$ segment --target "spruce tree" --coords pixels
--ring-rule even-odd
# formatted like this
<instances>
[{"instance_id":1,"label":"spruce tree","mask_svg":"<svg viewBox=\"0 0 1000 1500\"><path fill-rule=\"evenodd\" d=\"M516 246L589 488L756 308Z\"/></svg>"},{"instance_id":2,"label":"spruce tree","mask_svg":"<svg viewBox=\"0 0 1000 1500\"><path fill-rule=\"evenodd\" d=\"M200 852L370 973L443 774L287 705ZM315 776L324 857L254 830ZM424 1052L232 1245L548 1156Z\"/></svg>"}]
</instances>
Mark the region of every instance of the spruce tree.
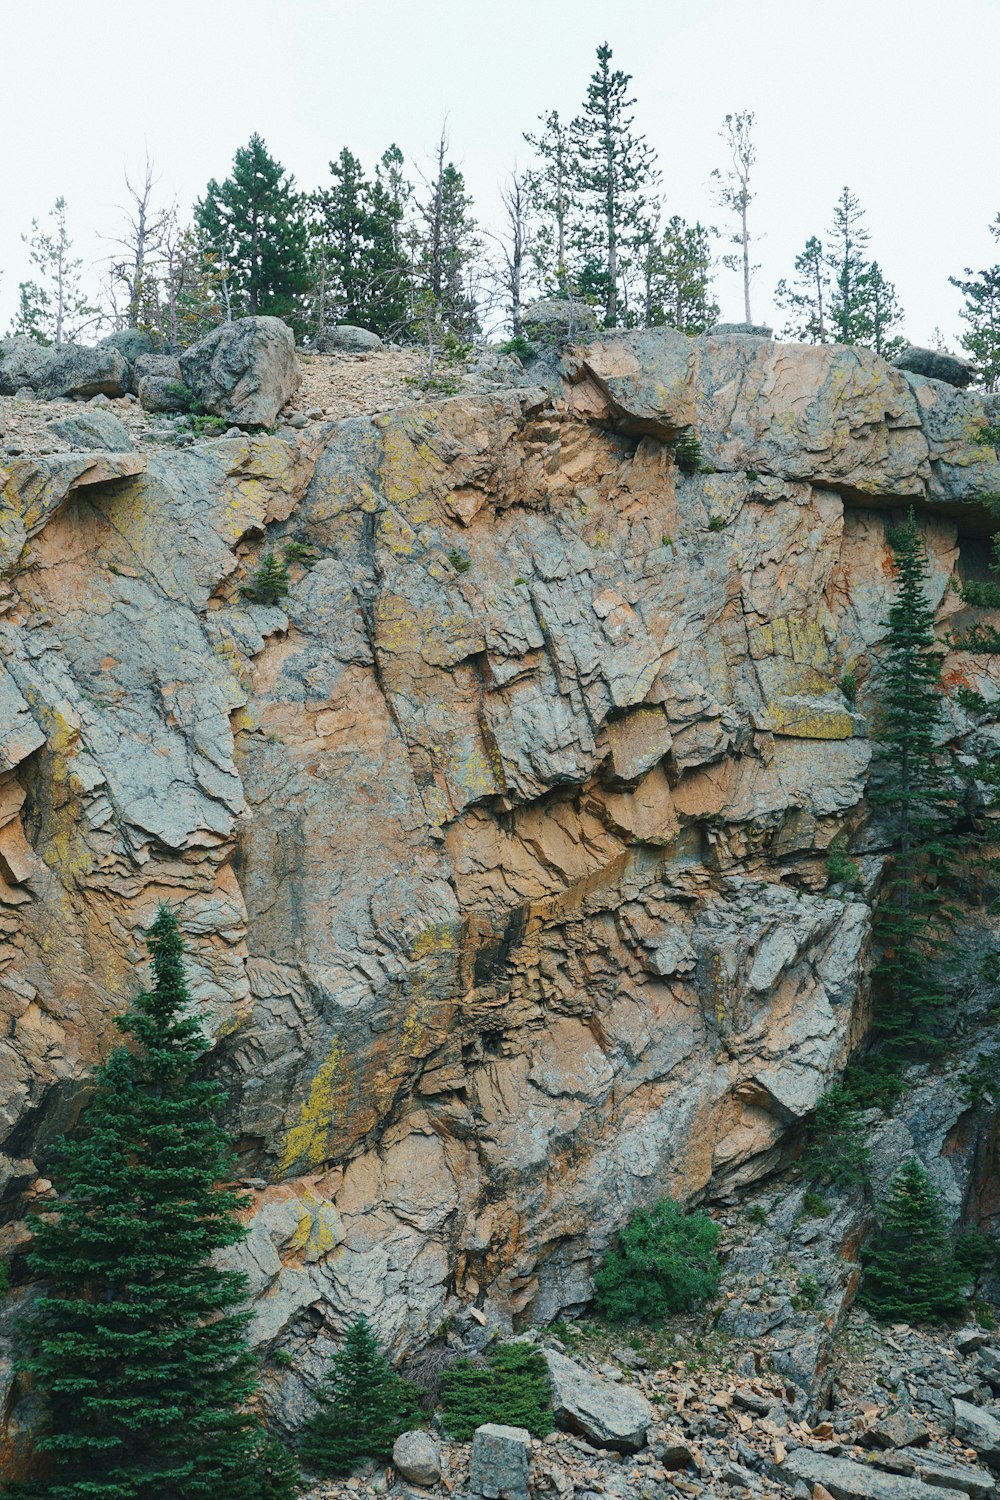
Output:
<instances>
[{"instance_id":1,"label":"spruce tree","mask_svg":"<svg viewBox=\"0 0 1000 1500\"><path fill-rule=\"evenodd\" d=\"M262 138L254 133L246 147L236 150L231 175L220 184L213 178L194 210L195 222L207 253L213 254L224 269L231 317L266 315L282 318L299 333L303 325L304 297L308 287L307 230L302 199L282 165L270 155Z\"/></svg>"},{"instance_id":2,"label":"spruce tree","mask_svg":"<svg viewBox=\"0 0 1000 1500\"><path fill-rule=\"evenodd\" d=\"M570 126L562 121L557 110L539 117L542 129L536 134L525 133L524 140L536 153L537 163L527 174L528 201L537 224L532 244L533 259L546 294L566 298L576 293L575 275L570 260L574 221L579 206L575 197L578 167L571 139Z\"/></svg>"},{"instance_id":3,"label":"spruce tree","mask_svg":"<svg viewBox=\"0 0 1000 1500\"><path fill-rule=\"evenodd\" d=\"M373 181L365 175L360 160L346 147L330 165L332 185L313 196L316 219L313 233L316 268L316 336L321 337L328 319L358 325L380 334L399 333L407 321L406 281L408 269L400 238L401 202L379 172Z\"/></svg>"},{"instance_id":4,"label":"spruce tree","mask_svg":"<svg viewBox=\"0 0 1000 1500\"><path fill-rule=\"evenodd\" d=\"M938 1047L945 1025L946 994L939 975L949 913L946 882L953 850L954 784L945 748L941 742L942 705L941 656L934 636L934 611L927 598L928 565L912 509L905 524L890 533L896 561L898 588L888 615L878 714L875 730L878 751L870 799L884 817L891 848L885 882L876 917L876 931L885 952L876 974L875 1033L890 1056L897 1057Z\"/></svg>"},{"instance_id":5,"label":"spruce tree","mask_svg":"<svg viewBox=\"0 0 1000 1500\"><path fill-rule=\"evenodd\" d=\"M902 349L903 341L893 332L903 320L894 285L885 276L878 262L865 259L870 237L864 222L864 213L856 196L845 186L834 208L834 223L829 233L827 262L832 278L832 287L829 299L829 324L835 340L841 343L867 346L887 359Z\"/></svg>"},{"instance_id":6,"label":"spruce tree","mask_svg":"<svg viewBox=\"0 0 1000 1500\"><path fill-rule=\"evenodd\" d=\"M392 1370L365 1317L360 1318L346 1330L343 1346L334 1357L319 1393L320 1405L307 1428L301 1450L305 1464L322 1474L335 1475L349 1472L359 1458L389 1459L398 1434L422 1421L415 1387Z\"/></svg>"},{"instance_id":7,"label":"spruce tree","mask_svg":"<svg viewBox=\"0 0 1000 1500\"><path fill-rule=\"evenodd\" d=\"M963 294L964 302L960 315L967 326L960 343L976 364L979 381L986 390L993 391L1000 390L1000 264L976 271L966 266L964 278L951 277L949 282ZM1000 216L990 228L994 238L1000 238Z\"/></svg>"},{"instance_id":8,"label":"spruce tree","mask_svg":"<svg viewBox=\"0 0 1000 1500\"><path fill-rule=\"evenodd\" d=\"M570 137L577 177L575 194L582 208L576 237L583 262L580 280L581 291L603 307L604 326L611 328L626 322L625 273L644 242L649 215L648 192L659 179L655 153L643 136L634 133L634 117L630 111L636 100L627 94L632 75L611 68L612 51L606 42L597 48L597 65L589 82L582 112L571 124Z\"/></svg>"},{"instance_id":9,"label":"spruce tree","mask_svg":"<svg viewBox=\"0 0 1000 1500\"><path fill-rule=\"evenodd\" d=\"M661 234L651 234L645 251L643 271L645 290L643 319L645 326L669 326L691 336L703 334L718 320L719 308L712 298L711 287L712 250L709 230L697 222L693 226L675 214L669 219Z\"/></svg>"},{"instance_id":10,"label":"spruce tree","mask_svg":"<svg viewBox=\"0 0 1000 1500\"><path fill-rule=\"evenodd\" d=\"M162 906L148 935L155 981L117 1022L132 1044L115 1050L95 1078L95 1091L78 1132L62 1143L49 1169L56 1194L32 1222L31 1269L46 1285L26 1334L28 1353L24 1363L45 1406L45 1422L36 1444L52 1469L41 1491L54 1500L252 1500L258 1427L245 1407L255 1383L245 1338L244 1277L213 1265L210 1256L246 1234L235 1213L243 1200L224 1183L233 1167L229 1138L215 1122L222 1091L197 1076L207 1045L184 982L182 941L173 912Z\"/></svg>"},{"instance_id":11,"label":"spruce tree","mask_svg":"<svg viewBox=\"0 0 1000 1500\"><path fill-rule=\"evenodd\" d=\"M900 1169L892 1183L870 1246L863 1252L864 1278L860 1299L881 1321L922 1322L957 1316L966 1306L961 1287L973 1279L958 1266L948 1236L944 1212L938 1197L920 1164L913 1158Z\"/></svg>"},{"instance_id":12,"label":"spruce tree","mask_svg":"<svg viewBox=\"0 0 1000 1500\"><path fill-rule=\"evenodd\" d=\"M819 238L812 235L794 261L794 274L790 282L782 279L775 290L775 302L789 317L783 332L785 337L813 343L825 343L829 341L828 317L831 287L828 261Z\"/></svg>"},{"instance_id":13,"label":"spruce tree","mask_svg":"<svg viewBox=\"0 0 1000 1500\"><path fill-rule=\"evenodd\" d=\"M479 318L468 276L482 247L472 213L472 200L466 189L463 173L447 159L448 139L443 131L435 153L433 178L427 182L428 198L417 207L418 219L412 241L415 266L416 299L421 303L421 320L429 334L429 342L438 342L443 334L459 339L470 339L479 332Z\"/></svg>"}]
</instances>

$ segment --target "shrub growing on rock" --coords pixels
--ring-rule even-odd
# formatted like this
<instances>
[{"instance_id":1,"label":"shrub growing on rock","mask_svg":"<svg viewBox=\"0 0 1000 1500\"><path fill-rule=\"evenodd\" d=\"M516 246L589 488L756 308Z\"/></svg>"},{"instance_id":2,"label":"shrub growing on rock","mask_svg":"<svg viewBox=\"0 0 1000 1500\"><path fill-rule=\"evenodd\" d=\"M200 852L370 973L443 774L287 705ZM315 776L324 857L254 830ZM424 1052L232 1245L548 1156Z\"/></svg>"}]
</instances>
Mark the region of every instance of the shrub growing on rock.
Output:
<instances>
[{"instance_id":1,"label":"shrub growing on rock","mask_svg":"<svg viewBox=\"0 0 1000 1500\"><path fill-rule=\"evenodd\" d=\"M532 1344L511 1343L497 1346L485 1364L478 1365L469 1360L458 1361L440 1375L445 1428L455 1439L470 1440L476 1429L487 1422L526 1428L533 1436L543 1437L553 1429L550 1386L545 1355Z\"/></svg>"},{"instance_id":2,"label":"shrub growing on rock","mask_svg":"<svg viewBox=\"0 0 1000 1500\"><path fill-rule=\"evenodd\" d=\"M684 1213L674 1201L665 1198L648 1210L636 1212L620 1233L618 1248L609 1252L594 1278L595 1303L600 1313L613 1322L639 1321L655 1323L670 1315L695 1308L716 1291L720 1274L717 1252L719 1227L703 1212Z\"/></svg>"},{"instance_id":3,"label":"shrub growing on rock","mask_svg":"<svg viewBox=\"0 0 1000 1500\"><path fill-rule=\"evenodd\" d=\"M346 1474L360 1458L390 1459L395 1439L406 1429L420 1424L421 1416L414 1386L392 1370L364 1316L347 1329L343 1346L333 1357L319 1394L319 1408L307 1427L301 1450L304 1461L319 1473L329 1475Z\"/></svg>"},{"instance_id":4,"label":"shrub growing on rock","mask_svg":"<svg viewBox=\"0 0 1000 1500\"><path fill-rule=\"evenodd\" d=\"M817 1106L802 1159L803 1171L810 1182L845 1188L862 1184L867 1180L869 1157L861 1116L862 1112L850 1090L842 1082L831 1086L821 1097Z\"/></svg>"},{"instance_id":5,"label":"shrub growing on rock","mask_svg":"<svg viewBox=\"0 0 1000 1500\"><path fill-rule=\"evenodd\" d=\"M957 1262L949 1240L944 1212L939 1198L920 1164L913 1158L896 1173L871 1243L863 1254L864 1278L860 1299L880 1321L924 1322L943 1319L961 1314L966 1306L961 1288L973 1278Z\"/></svg>"},{"instance_id":6,"label":"shrub growing on rock","mask_svg":"<svg viewBox=\"0 0 1000 1500\"><path fill-rule=\"evenodd\" d=\"M261 566L242 590L245 597L256 603L275 605L289 593L289 578L287 564L276 556L274 552L268 551L262 560Z\"/></svg>"}]
</instances>

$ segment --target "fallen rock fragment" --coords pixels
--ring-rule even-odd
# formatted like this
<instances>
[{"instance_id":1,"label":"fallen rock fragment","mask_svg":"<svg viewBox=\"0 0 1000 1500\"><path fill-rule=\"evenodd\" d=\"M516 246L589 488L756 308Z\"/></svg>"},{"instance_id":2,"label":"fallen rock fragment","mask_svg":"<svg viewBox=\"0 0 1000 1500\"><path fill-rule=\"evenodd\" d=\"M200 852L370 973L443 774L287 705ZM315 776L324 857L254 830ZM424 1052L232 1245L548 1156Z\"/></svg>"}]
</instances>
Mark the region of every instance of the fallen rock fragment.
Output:
<instances>
[{"instance_id":1,"label":"fallen rock fragment","mask_svg":"<svg viewBox=\"0 0 1000 1500\"><path fill-rule=\"evenodd\" d=\"M393 1449L393 1464L405 1480L422 1487L428 1487L437 1484L441 1477L441 1455L439 1443L433 1435L425 1431L417 1429L402 1433L396 1440Z\"/></svg>"},{"instance_id":2,"label":"fallen rock fragment","mask_svg":"<svg viewBox=\"0 0 1000 1500\"><path fill-rule=\"evenodd\" d=\"M527 1430L500 1424L485 1424L476 1430L473 1441L470 1484L472 1492L486 1500L528 1500L531 1439Z\"/></svg>"},{"instance_id":3,"label":"fallen rock fragment","mask_svg":"<svg viewBox=\"0 0 1000 1500\"><path fill-rule=\"evenodd\" d=\"M568 1431L580 1434L596 1445L624 1452L635 1452L645 1444L647 1431L654 1419L653 1407L639 1391L595 1375L577 1362L550 1350L545 1350L553 1394L553 1408L557 1424Z\"/></svg>"}]
</instances>

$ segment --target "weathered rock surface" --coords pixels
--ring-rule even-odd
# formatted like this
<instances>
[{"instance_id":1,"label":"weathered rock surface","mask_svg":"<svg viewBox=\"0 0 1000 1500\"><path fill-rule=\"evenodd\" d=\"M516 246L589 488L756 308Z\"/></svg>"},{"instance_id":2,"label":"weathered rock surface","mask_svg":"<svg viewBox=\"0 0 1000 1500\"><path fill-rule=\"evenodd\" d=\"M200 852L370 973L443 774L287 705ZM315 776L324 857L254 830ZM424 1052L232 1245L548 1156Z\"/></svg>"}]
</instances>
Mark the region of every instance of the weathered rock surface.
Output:
<instances>
[{"instance_id":1,"label":"weathered rock surface","mask_svg":"<svg viewBox=\"0 0 1000 1500\"><path fill-rule=\"evenodd\" d=\"M119 350L113 346L103 345L93 348L71 345L66 345L52 351L36 387L49 397L76 397L89 398L100 394L115 397L125 394L129 388L131 376L128 362Z\"/></svg>"},{"instance_id":2,"label":"weathered rock surface","mask_svg":"<svg viewBox=\"0 0 1000 1500\"><path fill-rule=\"evenodd\" d=\"M246 317L223 325L182 353L180 363L184 381L192 389L206 410L242 427L273 426L281 407L294 395L300 383L293 334L286 324L273 317Z\"/></svg>"},{"instance_id":3,"label":"weathered rock surface","mask_svg":"<svg viewBox=\"0 0 1000 1500\"><path fill-rule=\"evenodd\" d=\"M125 452L134 450L134 445L124 425L112 414L93 407L80 410L74 410L48 424L51 434L65 441L73 448L83 450L105 450L113 452Z\"/></svg>"},{"instance_id":4,"label":"weathered rock surface","mask_svg":"<svg viewBox=\"0 0 1000 1500\"><path fill-rule=\"evenodd\" d=\"M405 1480L423 1487L436 1485L441 1476L441 1457L440 1444L431 1433L421 1430L413 1430L401 1434L394 1443L392 1456L395 1467Z\"/></svg>"},{"instance_id":5,"label":"weathered rock surface","mask_svg":"<svg viewBox=\"0 0 1000 1500\"><path fill-rule=\"evenodd\" d=\"M0 468L0 1108L11 1215L114 1035L113 1018L139 983L143 933L162 898L174 902L187 939L192 988L212 1038L253 1198L251 1238L232 1257L251 1278L260 1347L292 1347L306 1370L360 1312L400 1354L460 1314L506 1330L586 1303L594 1262L635 1205L732 1191L776 1169L863 1026L870 895L881 865L877 834L865 826L872 685L893 576L887 532L900 505L914 502L930 553L932 599L943 629L961 604L948 582L982 559L983 493L1000 489L997 456L974 438L987 420L986 399L900 372L863 351L665 332L594 340L567 353L558 387L499 390L307 427L293 440L243 436L141 452L31 455ZM904 1128L962 1201L986 1158L974 1116L930 1102ZM220 339L189 365L263 421L247 354L227 364ZM280 607L254 604L241 592L265 553L304 543ZM863 889L827 889L826 852L838 835L856 847ZM812 1330L788 1325L787 1376L805 1380L824 1360ZM274 1408L301 1419L308 1380L289 1370L269 1382ZM672 446L687 431L699 436L703 468L683 473ZM945 668L987 691L983 659L951 656ZM821 1293L835 1321L848 1292L832 1284Z\"/></svg>"},{"instance_id":6,"label":"weathered rock surface","mask_svg":"<svg viewBox=\"0 0 1000 1500\"><path fill-rule=\"evenodd\" d=\"M994 1470L1000 1470L1000 1416L996 1412L957 1398L953 1403L956 1435L962 1441L975 1449L981 1460Z\"/></svg>"},{"instance_id":7,"label":"weathered rock surface","mask_svg":"<svg viewBox=\"0 0 1000 1500\"><path fill-rule=\"evenodd\" d=\"M940 350L909 346L892 361L895 366L930 379L938 380L959 388L965 388L975 380L975 366L968 360Z\"/></svg>"},{"instance_id":8,"label":"weathered rock surface","mask_svg":"<svg viewBox=\"0 0 1000 1500\"><path fill-rule=\"evenodd\" d=\"M365 353L381 349L383 345L380 336L356 325L342 324L329 329L317 340L316 347L321 352Z\"/></svg>"},{"instance_id":9,"label":"weathered rock surface","mask_svg":"<svg viewBox=\"0 0 1000 1500\"><path fill-rule=\"evenodd\" d=\"M525 1429L498 1424L485 1424L477 1429L473 1441L470 1483L472 1494L487 1500L528 1500L531 1451L531 1436Z\"/></svg>"},{"instance_id":10,"label":"weathered rock surface","mask_svg":"<svg viewBox=\"0 0 1000 1500\"><path fill-rule=\"evenodd\" d=\"M0 341L0 395L12 395L22 388L36 389L40 387L52 358L54 351L25 336L11 336Z\"/></svg>"},{"instance_id":11,"label":"weathered rock surface","mask_svg":"<svg viewBox=\"0 0 1000 1500\"><path fill-rule=\"evenodd\" d=\"M574 300L555 298L548 298L535 302L523 310L521 321L524 332L529 339L556 344L596 331L596 322L592 309L584 303Z\"/></svg>"},{"instance_id":12,"label":"weathered rock surface","mask_svg":"<svg viewBox=\"0 0 1000 1500\"><path fill-rule=\"evenodd\" d=\"M646 1434L654 1419L652 1407L642 1394L629 1386L598 1377L576 1362L551 1350L546 1350L546 1357L552 1389L553 1409L557 1423L566 1430L581 1435L597 1446L628 1452L637 1451L646 1442Z\"/></svg>"},{"instance_id":13,"label":"weathered rock surface","mask_svg":"<svg viewBox=\"0 0 1000 1500\"><path fill-rule=\"evenodd\" d=\"M780 1467L781 1476L789 1483L802 1481L809 1485L822 1485L835 1500L941 1500L943 1491L938 1487L925 1482L914 1474L895 1474L845 1458L818 1452L808 1448L797 1448L790 1453Z\"/></svg>"}]
</instances>

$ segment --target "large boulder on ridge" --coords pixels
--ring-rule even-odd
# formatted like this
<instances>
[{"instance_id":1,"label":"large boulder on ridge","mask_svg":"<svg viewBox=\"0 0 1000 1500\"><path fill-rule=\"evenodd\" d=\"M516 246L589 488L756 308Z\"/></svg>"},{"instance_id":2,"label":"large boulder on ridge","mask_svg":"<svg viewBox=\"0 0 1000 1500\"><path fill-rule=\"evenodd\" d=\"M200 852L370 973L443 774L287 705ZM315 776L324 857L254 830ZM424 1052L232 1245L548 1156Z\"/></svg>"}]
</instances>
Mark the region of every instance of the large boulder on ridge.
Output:
<instances>
[{"instance_id":1,"label":"large boulder on ridge","mask_svg":"<svg viewBox=\"0 0 1000 1500\"><path fill-rule=\"evenodd\" d=\"M12 395L24 388L36 389L42 382L55 354L53 349L25 336L16 335L0 340L0 395Z\"/></svg>"},{"instance_id":2,"label":"large boulder on ridge","mask_svg":"<svg viewBox=\"0 0 1000 1500\"><path fill-rule=\"evenodd\" d=\"M101 394L111 397L121 397L128 391L131 383L131 372L128 362L118 349L112 346L86 347L68 344L55 350L35 388L48 397L70 397L89 398Z\"/></svg>"},{"instance_id":3,"label":"large boulder on ridge","mask_svg":"<svg viewBox=\"0 0 1000 1500\"><path fill-rule=\"evenodd\" d=\"M343 324L327 330L316 342L316 347L319 352L365 353L383 349L383 340L376 334L359 326Z\"/></svg>"},{"instance_id":4,"label":"large boulder on ridge","mask_svg":"<svg viewBox=\"0 0 1000 1500\"><path fill-rule=\"evenodd\" d=\"M242 427L272 426L283 405L297 392L300 380L292 331L285 323L274 317L247 317L221 326L180 355L180 363L185 383L190 386L206 410Z\"/></svg>"},{"instance_id":5,"label":"large boulder on ridge","mask_svg":"<svg viewBox=\"0 0 1000 1500\"><path fill-rule=\"evenodd\" d=\"M946 383L961 389L971 385L975 378L975 366L968 360L945 351L909 345L891 362L899 369Z\"/></svg>"},{"instance_id":6,"label":"large boulder on ridge","mask_svg":"<svg viewBox=\"0 0 1000 1500\"><path fill-rule=\"evenodd\" d=\"M578 300L558 298L547 298L532 304L522 312L521 324L526 337L535 342L558 344L569 341L584 334L596 331L596 319L591 308Z\"/></svg>"}]
</instances>

